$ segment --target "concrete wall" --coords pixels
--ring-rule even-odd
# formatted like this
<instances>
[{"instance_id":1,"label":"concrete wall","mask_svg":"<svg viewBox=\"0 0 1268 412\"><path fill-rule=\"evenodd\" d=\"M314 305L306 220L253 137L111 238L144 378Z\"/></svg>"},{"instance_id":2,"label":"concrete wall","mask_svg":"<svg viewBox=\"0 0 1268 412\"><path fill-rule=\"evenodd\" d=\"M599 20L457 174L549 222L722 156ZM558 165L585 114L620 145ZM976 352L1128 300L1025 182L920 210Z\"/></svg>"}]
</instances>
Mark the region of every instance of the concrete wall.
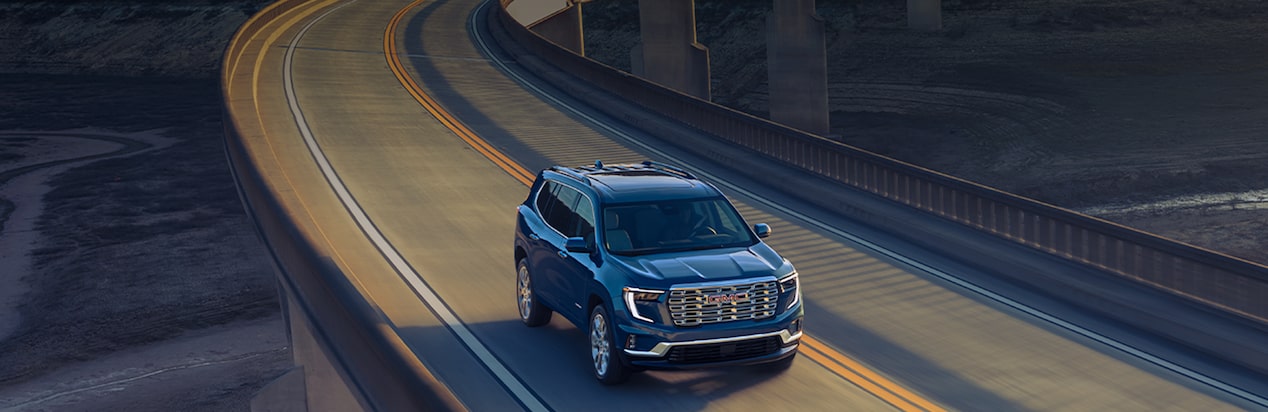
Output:
<instances>
[{"instance_id":1,"label":"concrete wall","mask_svg":"<svg viewBox=\"0 0 1268 412\"><path fill-rule=\"evenodd\" d=\"M635 74L670 88L707 100L711 98L708 49L696 41L694 0L639 0L641 43L631 54L632 66Z\"/></svg>"},{"instance_id":2,"label":"concrete wall","mask_svg":"<svg viewBox=\"0 0 1268 412\"><path fill-rule=\"evenodd\" d=\"M827 135L829 131L829 118L827 89L826 48L824 33L824 22L815 12L815 0L775 0L773 12L767 19L767 46L769 86L769 107L771 120L814 134Z\"/></svg>"},{"instance_id":3,"label":"concrete wall","mask_svg":"<svg viewBox=\"0 0 1268 412\"><path fill-rule=\"evenodd\" d=\"M543 37L579 54L584 55L584 35L582 27L582 7L580 3L572 3L568 7L537 22L529 28Z\"/></svg>"}]
</instances>

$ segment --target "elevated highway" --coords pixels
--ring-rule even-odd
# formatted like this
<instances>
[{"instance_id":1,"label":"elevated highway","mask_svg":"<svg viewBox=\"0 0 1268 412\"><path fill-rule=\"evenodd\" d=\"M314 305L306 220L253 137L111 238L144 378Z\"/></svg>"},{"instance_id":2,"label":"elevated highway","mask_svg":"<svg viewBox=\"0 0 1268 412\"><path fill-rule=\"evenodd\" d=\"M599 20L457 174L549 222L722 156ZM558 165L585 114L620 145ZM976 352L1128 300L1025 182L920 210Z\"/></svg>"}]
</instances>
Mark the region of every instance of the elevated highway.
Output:
<instances>
[{"instance_id":1,"label":"elevated highway","mask_svg":"<svg viewBox=\"0 0 1268 412\"><path fill-rule=\"evenodd\" d=\"M963 239L963 247L935 248L885 230L877 221L935 219L901 211L840 214L785 193L791 187L825 185L774 163L757 170L737 170L719 159L748 159L755 155L723 143L711 148L717 156L702 157L644 130L696 133L656 116L614 117L559 90L525 68L526 56L503 50L490 4L476 1L280 1L251 21L226 52L225 81L228 150L247 206L275 256L299 369L264 394L319 410L373 409L570 410L722 409L905 410L1235 410L1268 408L1268 384L1254 371L1052 297L1055 292L1012 281L1003 272L1074 273L1091 270L1023 247L983 238L970 229L928 225ZM621 387L603 387L590 376L584 334L558 317L547 328L527 329L516 318L511 240L515 205L523 201L532 171L558 164L633 162L648 158L683 165L719 184L750 222L768 222L775 229L769 243L798 266L806 293L808 339L791 371L773 376L742 369L640 374ZM1171 308L1174 316L1200 316L1169 296L1106 280L1098 284L1136 306ZM761 183L753 175L790 177L788 188ZM859 204L881 202L858 193ZM608 104L623 108L629 105L614 97Z\"/></svg>"}]
</instances>

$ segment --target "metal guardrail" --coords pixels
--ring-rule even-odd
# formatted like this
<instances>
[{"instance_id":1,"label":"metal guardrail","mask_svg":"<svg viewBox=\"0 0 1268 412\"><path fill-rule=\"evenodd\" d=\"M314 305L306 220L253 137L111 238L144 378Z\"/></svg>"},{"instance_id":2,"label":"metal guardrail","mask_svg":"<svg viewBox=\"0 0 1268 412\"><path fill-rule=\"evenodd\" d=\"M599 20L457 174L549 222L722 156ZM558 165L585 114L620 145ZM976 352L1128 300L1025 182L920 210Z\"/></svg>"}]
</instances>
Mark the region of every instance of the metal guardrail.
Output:
<instances>
[{"instance_id":1,"label":"metal guardrail","mask_svg":"<svg viewBox=\"0 0 1268 412\"><path fill-rule=\"evenodd\" d=\"M332 260L330 251L321 249L313 234L305 232L293 217L298 215L278 196L279 183L270 181L261 171L265 156L254 156L243 137L259 131L246 132L240 127L241 119L256 113L235 113L235 102L227 93L236 73L229 72L253 36L278 17L310 0L279 0L252 16L237 32L227 47L222 62L222 90L226 151L243 204L276 263L280 282L287 299L297 303L298 311L286 311L288 326L292 321L308 322L314 331L312 337L337 370L337 376L326 377L321 384L344 385L358 399L352 400L368 410L463 410L462 406L443 384L418 364L379 308L358 289ZM317 384L310 375L305 391L322 390L311 386ZM321 410L332 405L307 405L311 409Z\"/></svg>"},{"instance_id":2,"label":"metal guardrail","mask_svg":"<svg viewBox=\"0 0 1268 412\"><path fill-rule=\"evenodd\" d=\"M1225 311L1268 329L1268 266L1207 250L1002 191L869 152L712 103L670 89L571 52L515 23L507 14L496 10L501 27L518 46L558 69L647 110L678 121L726 143L742 146L774 161L1003 238L1069 260L1092 266Z\"/></svg>"}]
</instances>

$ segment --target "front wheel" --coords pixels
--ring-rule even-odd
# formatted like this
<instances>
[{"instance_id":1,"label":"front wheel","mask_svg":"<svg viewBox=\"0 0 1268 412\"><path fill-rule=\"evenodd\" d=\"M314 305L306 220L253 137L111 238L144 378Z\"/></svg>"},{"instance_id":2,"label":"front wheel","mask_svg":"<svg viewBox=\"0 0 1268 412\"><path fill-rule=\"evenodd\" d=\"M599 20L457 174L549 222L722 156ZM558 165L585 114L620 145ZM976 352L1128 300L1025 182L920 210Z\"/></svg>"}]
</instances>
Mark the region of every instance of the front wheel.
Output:
<instances>
[{"instance_id":1,"label":"front wheel","mask_svg":"<svg viewBox=\"0 0 1268 412\"><path fill-rule=\"evenodd\" d=\"M517 263L517 300L520 317L524 324L530 327L540 326L549 323L553 312L543 304L537 297L533 289L533 285L532 278L528 269L526 260L522 259Z\"/></svg>"},{"instance_id":2,"label":"front wheel","mask_svg":"<svg viewBox=\"0 0 1268 412\"><path fill-rule=\"evenodd\" d=\"M590 316L589 327L589 334L593 371L597 380L606 385L613 385L622 383L628 379L633 370L623 364L617 352L621 346L615 344L614 329L603 305L596 305Z\"/></svg>"}]
</instances>

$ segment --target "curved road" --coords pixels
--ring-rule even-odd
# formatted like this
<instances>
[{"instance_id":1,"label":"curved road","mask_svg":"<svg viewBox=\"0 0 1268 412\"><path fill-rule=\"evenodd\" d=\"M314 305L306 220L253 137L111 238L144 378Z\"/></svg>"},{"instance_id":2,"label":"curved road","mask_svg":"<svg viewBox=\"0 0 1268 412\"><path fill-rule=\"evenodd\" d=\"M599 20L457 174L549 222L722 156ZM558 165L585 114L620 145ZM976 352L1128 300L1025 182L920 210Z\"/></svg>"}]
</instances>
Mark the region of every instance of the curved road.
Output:
<instances>
[{"instance_id":1,"label":"curved road","mask_svg":"<svg viewBox=\"0 0 1268 412\"><path fill-rule=\"evenodd\" d=\"M866 229L847 217L827 215L787 199L708 162L679 153L628 126L601 116L537 83L494 49L474 14L480 1L328 1L304 5L281 17L283 30L261 32L268 47L247 50L246 66L225 68L236 73L255 73L225 90L234 100L252 100L258 113L239 124L260 130L263 137L248 142L262 172L273 176L286 200L305 205L301 223L319 232L336 254L332 257L379 306L421 361L472 410L697 410L701 409L910 410L1231 410L1265 408L1263 383L1180 350L1053 303L966 266ZM514 303L511 246L515 206L527 195L523 174L556 164L617 163L649 159L690 165L723 188L750 222L769 222L775 229L769 243L798 266L805 289L809 340L789 372L773 376L743 369L642 373L618 388L601 386L590 376L584 334L557 316L548 327L532 329L520 325Z\"/></svg>"}]
</instances>

